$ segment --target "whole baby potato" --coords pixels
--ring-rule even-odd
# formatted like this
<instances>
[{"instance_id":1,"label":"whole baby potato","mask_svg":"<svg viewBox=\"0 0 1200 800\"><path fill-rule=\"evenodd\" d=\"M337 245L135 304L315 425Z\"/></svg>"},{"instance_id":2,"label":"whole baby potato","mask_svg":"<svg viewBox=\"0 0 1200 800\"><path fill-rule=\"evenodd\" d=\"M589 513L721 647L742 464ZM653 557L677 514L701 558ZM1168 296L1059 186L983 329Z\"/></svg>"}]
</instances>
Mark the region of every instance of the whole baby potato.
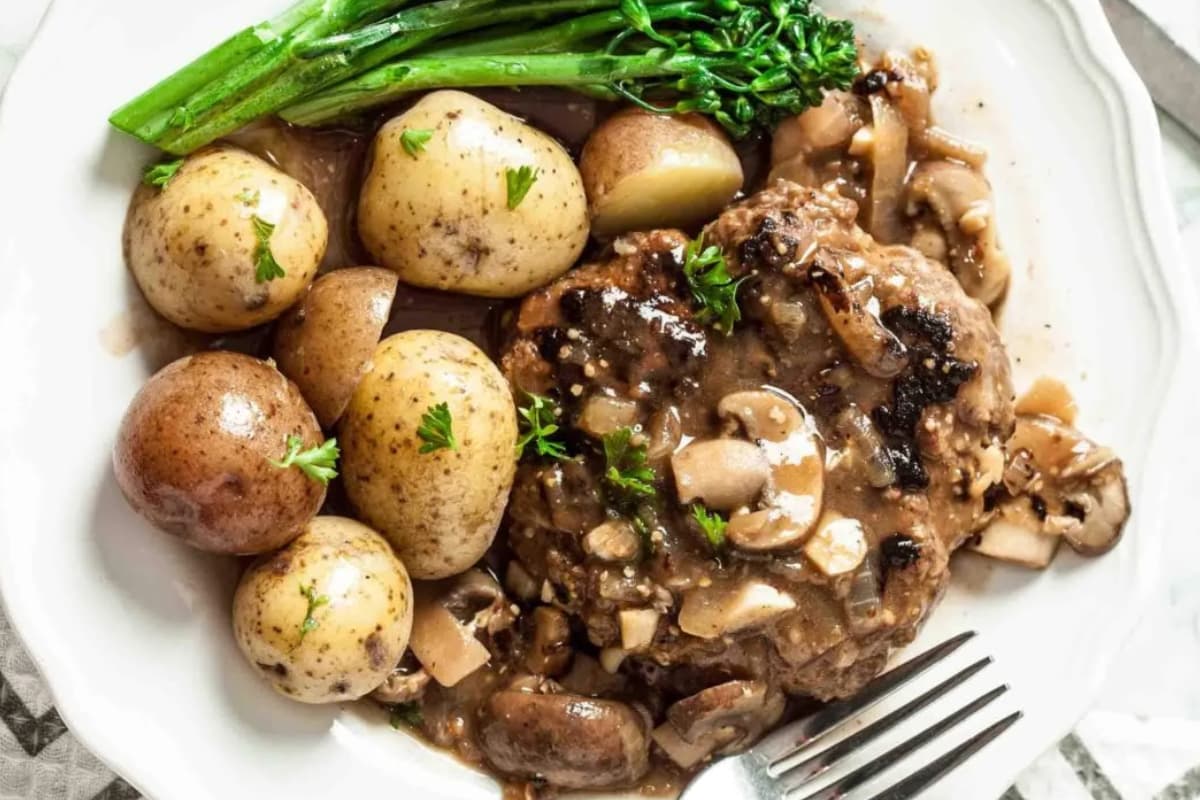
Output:
<instances>
[{"instance_id":1,"label":"whole baby potato","mask_svg":"<svg viewBox=\"0 0 1200 800\"><path fill-rule=\"evenodd\" d=\"M160 188L143 184L136 191L128 213L124 235L125 259L149 304L169 321L188 329L212 333L241 331L272 320L298 300L315 276L328 242L327 220L309 189L266 162L237 148L223 146L202 151L185 159L176 173Z\"/></svg>"},{"instance_id":2,"label":"whole baby potato","mask_svg":"<svg viewBox=\"0 0 1200 800\"><path fill-rule=\"evenodd\" d=\"M402 281L417 286L491 297L517 297L546 284L568 270L580 255L589 236L586 199L578 169L562 146L547 135L474 96L458 91L437 91L426 96L407 111L386 123L376 136L358 207L358 227L363 242L378 264L396 271ZM510 174L515 182L522 169L534 171L535 179L523 198L509 191Z\"/></svg>"},{"instance_id":3,"label":"whole baby potato","mask_svg":"<svg viewBox=\"0 0 1200 800\"><path fill-rule=\"evenodd\" d=\"M274 555L264 556L246 571L236 591L233 606L233 624L236 641L248 661L282 694L304 703L328 703L358 699L381 685L404 655L413 623L412 585L404 567L381 536L361 523L341 517L316 517L296 540Z\"/></svg>"},{"instance_id":4,"label":"whole baby potato","mask_svg":"<svg viewBox=\"0 0 1200 800\"><path fill-rule=\"evenodd\" d=\"M476 563L490 546L498 529L515 473L516 415L510 389L496 366L475 345L456 335L435 331L407 331L384 340L374 353L371 369L359 383L343 419L340 437L343 474L347 493L360 518L387 537L415 579L438 579L461 573ZM454 446L430 450L430 440L419 435L426 416L442 404L446 404Z\"/></svg>"},{"instance_id":5,"label":"whole baby potato","mask_svg":"<svg viewBox=\"0 0 1200 800\"><path fill-rule=\"evenodd\" d=\"M589 200L593 233L604 236L642 230L686 226L710 220L731 201L742 188L744 178L740 160L723 131L707 118L697 114L674 116L631 107L610 117L593 132L581 153L580 168Z\"/></svg>"},{"instance_id":6,"label":"whole baby potato","mask_svg":"<svg viewBox=\"0 0 1200 800\"><path fill-rule=\"evenodd\" d=\"M120 426L113 459L117 482L133 509L162 530L203 551L247 556L275 550L297 537L323 504L327 488L297 468L275 466L287 455L289 438L298 437L302 451L322 445L323 436L315 418L296 386L266 362L233 352L205 352L177 360L152 377L133 399Z\"/></svg>"},{"instance_id":7,"label":"whole baby potato","mask_svg":"<svg viewBox=\"0 0 1200 800\"><path fill-rule=\"evenodd\" d=\"M396 295L397 275L382 268L359 267L336 270L317 279L303 300L286 313L277 324L273 353L280 371L294 381L313 408L322 426L329 428L341 417L361 376L365 371L386 324Z\"/></svg>"}]
</instances>

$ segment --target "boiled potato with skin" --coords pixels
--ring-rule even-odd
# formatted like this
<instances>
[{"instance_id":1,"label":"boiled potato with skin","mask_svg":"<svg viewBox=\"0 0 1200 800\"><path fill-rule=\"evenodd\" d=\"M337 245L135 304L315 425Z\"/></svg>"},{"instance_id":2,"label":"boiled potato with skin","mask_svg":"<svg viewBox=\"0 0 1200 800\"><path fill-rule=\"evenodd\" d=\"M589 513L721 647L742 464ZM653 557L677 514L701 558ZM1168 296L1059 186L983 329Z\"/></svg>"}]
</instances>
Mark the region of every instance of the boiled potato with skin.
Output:
<instances>
[{"instance_id":1,"label":"boiled potato with skin","mask_svg":"<svg viewBox=\"0 0 1200 800\"><path fill-rule=\"evenodd\" d=\"M133 197L124 232L125 259L148 302L162 316L184 328L213 334L247 329L274 319L298 300L314 278L327 246L328 228L325 216L307 188L261 159L234 147L222 146L189 156L163 189L141 184ZM258 267L266 247L284 274L267 279Z\"/></svg>"},{"instance_id":2,"label":"boiled potato with skin","mask_svg":"<svg viewBox=\"0 0 1200 800\"><path fill-rule=\"evenodd\" d=\"M547 135L474 96L458 91L437 91L426 96L413 107L384 125L376 135L358 209L358 227L363 242L378 264L396 271L402 281L416 286L491 297L518 297L553 280L572 267L589 238L586 199L578 170L563 146ZM507 173L524 167L536 169L536 179L520 204L510 209ZM405 149L405 132L430 133L425 143Z\"/></svg>"},{"instance_id":3,"label":"boiled potato with skin","mask_svg":"<svg viewBox=\"0 0 1200 800\"><path fill-rule=\"evenodd\" d=\"M457 335L436 331L408 331L383 340L372 358L372 366L355 391L341 426L342 470L347 494L359 517L387 537L415 579L442 579L465 571L482 557L495 538L514 478L517 425L512 393L498 369L475 345ZM420 452L426 441L419 436L423 415L444 402L448 407L456 447Z\"/></svg>"},{"instance_id":4,"label":"boiled potato with skin","mask_svg":"<svg viewBox=\"0 0 1200 800\"><path fill-rule=\"evenodd\" d=\"M710 220L731 201L742 188L744 178L741 164L727 137L717 125L699 114L673 116L631 107L612 116L594 131L582 151L580 167L589 200L593 232L603 237L633 231L686 226Z\"/></svg>"},{"instance_id":5,"label":"boiled potato with skin","mask_svg":"<svg viewBox=\"0 0 1200 800\"><path fill-rule=\"evenodd\" d=\"M133 509L162 530L201 550L220 554L253 555L277 549L297 537L323 504L327 488L295 467L281 468L272 463L281 461L287 453L289 437L299 437L304 451L321 445L324 439L315 417L295 385L266 362L239 353L215 351L197 354L175 361L153 376L133 399L120 426L113 457L116 480Z\"/></svg>"},{"instance_id":6,"label":"boiled potato with skin","mask_svg":"<svg viewBox=\"0 0 1200 800\"><path fill-rule=\"evenodd\" d=\"M278 368L298 385L324 427L329 428L341 417L361 376L365 372L388 319L396 295L397 275L382 268L360 267L337 270L318 279L303 300L285 314L277 325L273 352Z\"/></svg>"},{"instance_id":7,"label":"boiled potato with skin","mask_svg":"<svg viewBox=\"0 0 1200 800\"><path fill-rule=\"evenodd\" d=\"M296 540L275 554L261 558L243 576L234 596L233 620L235 639L246 658L280 693L304 703L329 703L361 698L381 685L404 655L413 623L412 586L406 570L380 534L353 520L339 517L316 517Z\"/></svg>"}]
</instances>

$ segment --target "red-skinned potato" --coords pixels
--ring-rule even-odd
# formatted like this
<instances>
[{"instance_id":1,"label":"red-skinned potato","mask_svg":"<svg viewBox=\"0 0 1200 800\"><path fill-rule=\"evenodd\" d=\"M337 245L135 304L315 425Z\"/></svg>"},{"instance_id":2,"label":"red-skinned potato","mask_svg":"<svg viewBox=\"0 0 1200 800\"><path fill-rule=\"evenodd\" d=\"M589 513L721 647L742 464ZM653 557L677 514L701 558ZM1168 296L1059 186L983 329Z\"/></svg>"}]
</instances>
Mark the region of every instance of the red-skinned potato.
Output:
<instances>
[{"instance_id":1,"label":"red-skinned potato","mask_svg":"<svg viewBox=\"0 0 1200 800\"><path fill-rule=\"evenodd\" d=\"M295 385L266 362L233 352L205 352L178 360L154 375L134 398L122 422L114 452L114 470L119 485L133 509L162 530L199 549L219 554L250 555L276 550L298 536L324 502L326 487L295 467L282 468L273 463L286 457L289 437L299 437L302 451L321 446L323 438L316 419Z\"/></svg>"},{"instance_id":2,"label":"red-skinned potato","mask_svg":"<svg viewBox=\"0 0 1200 800\"><path fill-rule=\"evenodd\" d=\"M318 279L304 299L287 313L278 323L273 352L279 370L296 383L312 407L323 427L331 428L343 414L359 380L365 372L388 319L396 294L398 279L395 273L382 268L360 267L337 270Z\"/></svg>"},{"instance_id":3,"label":"red-skinned potato","mask_svg":"<svg viewBox=\"0 0 1200 800\"><path fill-rule=\"evenodd\" d=\"M720 127L700 115L671 116L633 108L616 113L594 131L581 154L580 169L588 196L593 232L602 236L640 230L686 226L710 219L734 198L745 180L739 158Z\"/></svg>"}]
</instances>

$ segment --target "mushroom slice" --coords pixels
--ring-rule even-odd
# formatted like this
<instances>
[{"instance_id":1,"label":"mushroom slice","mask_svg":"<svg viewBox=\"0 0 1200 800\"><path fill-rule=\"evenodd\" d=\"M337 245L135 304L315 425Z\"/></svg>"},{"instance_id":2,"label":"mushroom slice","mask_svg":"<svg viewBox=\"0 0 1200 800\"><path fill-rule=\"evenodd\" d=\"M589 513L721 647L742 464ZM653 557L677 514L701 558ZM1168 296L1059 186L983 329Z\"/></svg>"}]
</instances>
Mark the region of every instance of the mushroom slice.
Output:
<instances>
[{"instance_id":1,"label":"mushroom slice","mask_svg":"<svg viewBox=\"0 0 1200 800\"><path fill-rule=\"evenodd\" d=\"M391 673L382 685L372 692L371 698L383 704L400 704L414 702L422 697L431 679L429 674L423 668L405 669L403 664Z\"/></svg>"},{"instance_id":2,"label":"mushroom slice","mask_svg":"<svg viewBox=\"0 0 1200 800\"><path fill-rule=\"evenodd\" d=\"M1009 442L1009 453L1026 454L1039 473L1036 495L1029 493L1046 511L1042 529L1052 525L1080 555L1094 556L1109 552L1119 540L1130 511L1127 486L1122 463L1110 449L1098 445L1059 420L1048 416L1019 416L1014 434Z\"/></svg>"},{"instance_id":3,"label":"mushroom slice","mask_svg":"<svg viewBox=\"0 0 1200 800\"><path fill-rule=\"evenodd\" d=\"M1126 483L1123 478L1103 481L1088 489L1065 497L1073 513L1082 515L1081 524L1064 531L1063 537L1075 551L1086 556L1099 556L1111 550L1118 542L1125 523L1130 513L1130 507Z\"/></svg>"},{"instance_id":4,"label":"mushroom slice","mask_svg":"<svg viewBox=\"0 0 1200 800\"><path fill-rule=\"evenodd\" d=\"M596 439L600 439L623 428L632 428L637 424L639 416L638 404L634 401L601 395L594 395L587 400L580 415L578 426L583 431Z\"/></svg>"},{"instance_id":5,"label":"mushroom slice","mask_svg":"<svg viewBox=\"0 0 1200 800\"><path fill-rule=\"evenodd\" d=\"M702 500L709 508L728 511L755 503L771 475L771 466L762 450L752 443L737 439L718 439L691 443L672 457L672 464L679 500L684 504Z\"/></svg>"},{"instance_id":6,"label":"mushroom slice","mask_svg":"<svg viewBox=\"0 0 1200 800\"><path fill-rule=\"evenodd\" d=\"M570 666L572 655L570 644L570 623L565 613L558 609L550 606L540 606L535 608L529 617L533 630L529 648L525 653L524 664L533 674L554 677L564 673Z\"/></svg>"},{"instance_id":7,"label":"mushroom slice","mask_svg":"<svg viewBox=\"0 0 1200 800\"><path fill-rule=\"evenodd\" d=\"M682 439L682 424L679 409L671 404L659 409L651 415L646 427L645 434L648 440L647 445L647 458L649 462L656 463L674 454L677 450Z\"/></svg>"},{"instance_id":8,"label":"mushroom slice","mask_svg":"<svg viewBox=\"0 0 1200 800\"><path fill-rule=\"evenodd\" d=\"M514 559L508 563L505 575L505 588L519 599L526 601L531 601L538 597L540 592L540 585L520 562Z\"/></svg>"},{"instance_id":9,"label":"mushroom slice","mask_svg":"<svg viewBox=\"0 0 1200 800\"><path fill-rule=\"evenodd\" d=\"M600 560L610 562L622 562L634 559L641 551L641 541L632 524L625 519L608 521L591 530L583 539L582 546L585 553Z\"/></svg>"},{"instance_id":10,"label":"mushroom slice","mask_svg":"<svg viewBox=\"0 0 1200 800\"><path fill-rule=\"evenodd\" d=\"M618 616L623 650L630 652L642 650L649 648L654 640L661 615L656 609L628 609L620 611Z\"/></svg>"},{"instance_id":11,"label":"mushroom slice","mask_svg":"<svg viewBox=\"0 0 1200 800\"><path fill-rule=\"evenodd\" d=\"M815 261L808 271L808 277L830 326L850 355L868 374L881 379L893 379L909 365L907 349L897 336L882 323L873 297L864 301L848 282L840 266Z\"/></svg>"},{"instance_id":12,"label":"mushroom slice","mask_svg":"<svg viewBox=\"0 0 1200 800\"><path fill-rule=\"evenodd\" d=\"M686 633L704 639L713 639L732 633L765 624L796 608L796 600L769 584L751 579L731 585L716 585L691 589L684 594L678 616L679 628Z\"/></svg>"},{"instance_id":13,"label":"mushroom slice","mask_svg":"<svg viewBox=\"0 0 1200 800\"><path fill-rule=\"evenodd\" d=\"M718 730L732 728L740 734L734 746L746 745L750 736L761 732L775 723L783 712L784 700L782 693L772 689L765 682L754 680L735 680L709 688L673 704L666 712L667 720L686 741L692 742Z\"/></svg>"},{"instance_id":14,"label":"mushroom slice","mask_svg":"<svg viewBox=\"0 0 1200 800\"><path fill-rule=\"evenodd\" d=\"M989 525L980 532L976 541L969 545L969 549L985 556L1032 569L1045 569L1053 559L1062 540L1059 536L1043 533L1036 518L1012 512L1011 507L1006 506Z\"/></svg>"},{"instance_id":15,"label":"mushroom slice","mask_svg":"<svg viewBox=\"0 0 1200 800\"><path fill-rule=\"evenodd\" d=\"M730 519L726 532L728 540L738 549L755 552L766 552L795 546L804 540L812 526L806 523L799 523L790 515L778 509L768 509L734 516Z\"/></svg>"},{"instance_id":16,"label":"mushroom slice","mask_svg":"<svg viewBox=\"0 0 1200 800\"><path fill-rule=\"evenodd\" d=\"M717 735L700 739L695 742L687 742L670 723L664 723L652 731L651 737L655 744L676 764L685 769L689 769L699 764L712 755L715 751L728 743ZM727 735L732 738L737 736L736 732L730 731Z\"/></svg>"},{"instance_id":17,"label":"mushroom slice","mask_svg":"<svg viewBox=\"0 0 1200 800\"><path fill-rule=\"evenodd\" d=\"M718 405L718 413L723 418L737 421L748 436L756 440L770 470L757 511L732 516L727 532L730 542L740 549L759 552L798 546L811 531L820 516L824 491L824 447L812 421L795 400L779 392L766 389L733 393L723 398Z\"/></svg>"},{"instance_id":18,"label":"mushroom slice","mask_svg":"<svg viewBox=\"0 0 1200 800\"><path fill-rule=\"evenodd\" d=\"M1011 267L999 244L991 188L982 174L966 165L948 161L928 161L920 164L911 175L907 195L907 211L910 216L917 216L923 207L931 210L947 238L950 267L968 295L990 306L1000 299L1008 285Z\"/></svg>"},{"instance_id":19,"label":"mushroom slice","mask_svg":"<svg viewBox=\"0 0 1200 800\"><path fill-rule=\"evenodd\" d=\"M995 520L983 531L973 550L996 558L1034 568L1044 568L1053 557L1062 538L1081 555L1096 556L1111 550L1119 540L1131 509L1122 464L1109 449L1099 446L1058 419L1047 416L1018 416L1015 431L1008 443L1009 462L1005 470L1003 484L1007 492L999 503Z\"/></svg>"},{"instance_id":20,"label":"mushroom slice","mask_svg":"<svg viewBox=\"0 0 1200 800\"><path fill-rule=\"evenodd\" d=\"M667 722L652 732L652 739L677 763L686 769L715 754L730 754L747 747L778 722L783 713L786 702L783 694L761 681L737 680L711 687L675 703L667 711Z\"/></svg>"},{"instance_id":21,"label":"mushroom slice","mask_svg":"<svg viewBox=\"0 0 1200 800\"><path fill-rule=\"evenodd\" d=\"M824 515L817 530L804 546L805 555L827 576L836 577L856 571L867 557L868 545L863 525L858 520L844 517L833 512L829 512Z\"/></svg>"},{"instance_id":22,"label":"mushroom slice","mask_svg":"<svg viewBox=\"0 0 1200 800\"><path fill-rule=\"evenodd\" d=\"M442 686L452 687L489 662L491 653L475 636L474 629L462 624L435 598L423 597L418 591L414 614L413 632L410 641L410 647L427 672Z\"/></svg>"},{"instance_id":23,"label":"mushroom slice","mask_svg":"<svg viewBox=\"0 0 1200 800\"><path fill-rule=\"evenodd\" d=\"M419 585L415 590L413 631L409 643L412 652L431 677L443 686L452 687L490 661L489 649L477 637L478 633L492 635L511 626L514 620L513 613L500 585L487 574L477 570L472 570L448 581Z\"/></svg>"}]
</instances>

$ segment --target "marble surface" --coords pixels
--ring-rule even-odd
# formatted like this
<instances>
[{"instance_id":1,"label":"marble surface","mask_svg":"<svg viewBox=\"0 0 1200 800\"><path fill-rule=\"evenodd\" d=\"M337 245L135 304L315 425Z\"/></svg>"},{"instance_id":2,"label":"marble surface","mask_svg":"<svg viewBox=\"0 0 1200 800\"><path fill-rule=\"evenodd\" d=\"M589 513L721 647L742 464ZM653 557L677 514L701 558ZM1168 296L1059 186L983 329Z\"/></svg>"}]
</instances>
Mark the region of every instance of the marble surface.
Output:
<instances>
[{"instance_id":1,"label":"marble surface","mask_svg":"<svg viewBox=\"0 0 1200 800\"><path fill-rule=\"evenodd\" d=\"M1167 538L1164 571L1150 609L1114 668L1093 711L1084 718L1074 734L1031 766L1003 800L1192 800L1200 797L1200 534L1182 529ZM0 615L0 723L0 772L0 800L59 798L109 800L138 796L66 735L31 664ZM1200 143L1169 119L1163 119L1163 144L1185 250L1194 277L1200 278ZM45 0L6 0L0 6L0 88L4 84L44 10ZM1200 57L1200 0L1139 0L1139 4L1184 46ZM1178 485L1200 487L1200 464L1180 464L1187 475ZM1196 440L1192 452L1200 452L1200 431L1182 433Z\"/></svg>"}]
</instances>

